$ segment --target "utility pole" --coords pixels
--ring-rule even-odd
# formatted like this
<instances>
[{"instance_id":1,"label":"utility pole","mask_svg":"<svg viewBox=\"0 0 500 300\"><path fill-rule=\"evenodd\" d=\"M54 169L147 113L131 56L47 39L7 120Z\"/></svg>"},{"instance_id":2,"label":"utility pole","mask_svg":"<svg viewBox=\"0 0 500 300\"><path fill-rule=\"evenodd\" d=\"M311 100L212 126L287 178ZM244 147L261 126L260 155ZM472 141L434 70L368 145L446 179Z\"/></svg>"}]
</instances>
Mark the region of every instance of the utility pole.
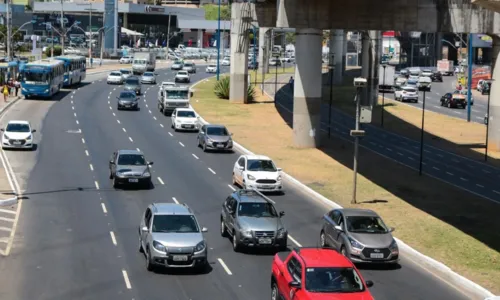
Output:
<instances>
[{"instance_id":1,"label":"utility pole","mask_svg":"<svg viewBox=\"0 0 500 300\"><path fill-rule=\"evenodd\" d=\"M89 54L90 67L92 67L92 60L93 62L92 55L92 5L90 2L89 20L89 31L90 35Z\"/></svg>"},{"instance_id":2,"label":"utility pole","mask_svg":"<svg viewBox=\"0 0 500 300\"><path fill-rule=\"evenodd\" d=\"M169 12L168 22L167 31L167 41L166 45L167 51L167 62L169 59L169 49L170 33L171 16L171 12Z\"/></svg>"},{"instance_id":3,"label":"utility pole","mask_svg":"<svg viewBox=\"0 0 500 300\"><path fill-rule=\"evenodd\" d=\"M354 144L354 150L353 171L353 192L352 197L351 204L357 204L357 175L358 159L359 137L358 132L360 132L360 94L362 88L358 87L356 93L356 98L355 100L356 104L355 127L354 131L351 131L351 136L353 136L355 141Z\"/></svg>"},{"instance_id":4,"label":"utility pole","mask_svg":"<svg viewBox=\"0 0 500 300\"><path fill-rule=\"evenodd\" d=\"M104 10L103 15L103 25L100 42L100 63L102 64L103 56L104 44L105 40L104 36L105 37L106 30L105 29L106 13Z\"/></svg>"},{"instance_id":5,"label":"utility pole","mask_svg":"<svg viewBox=\"0 0 500 300\"><path fill-rule=\"evenodd\" d=\"M7 32L7 38L6 36L7 44L7 56L9 60L9 62L12 58L11 51L11 45L12 41L11 40L11 0L7 0L6 10Z\"/></svg>"},{"instance_id":6,"label":"utility pole","mask_svg":"<svg viewBox=\"0 0 500 300\"><path fill-rule=\"evenodd\" d=\"M63 4L63 0L61 0L61 14L60 18L61 30L61 55L64 55L64 51L65 43L64 45L65 33L64 17Z\"/></svg>"}]
</instances>

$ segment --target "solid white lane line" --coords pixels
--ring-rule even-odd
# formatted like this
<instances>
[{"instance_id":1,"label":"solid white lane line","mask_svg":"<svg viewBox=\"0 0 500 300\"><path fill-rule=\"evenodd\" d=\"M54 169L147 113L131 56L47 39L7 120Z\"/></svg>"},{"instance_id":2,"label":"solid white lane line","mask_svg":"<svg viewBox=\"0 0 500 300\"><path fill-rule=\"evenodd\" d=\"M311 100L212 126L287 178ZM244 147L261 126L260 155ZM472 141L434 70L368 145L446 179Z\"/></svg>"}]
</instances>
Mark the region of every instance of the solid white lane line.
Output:
<instances>
[{"instance_id":1,"label":"solid white lane line","mask_svg":"<svg viewBox=\"0 0 500 300\"><path fill-rule=\"evenodd\" d=\"M484 186L479 184L477 184L475 185L481 188L484 188Z\"/></svg>"},{"instance_id":2,"label":"solid white lane line","mask_svg":"<svg viewBox=\"0 0 500 300\"><path fill-rule=\"evenodd\" d=\"M436 167L434 167L432 168L439 171L440 169Z\"/></svg>"},{"instance_id":3,"label":"solid white lane line","mask_svg":"<svg viewBox=\"0 0 500 300\"><path fill-rule=\"evenodd\" d=\"M116 239L114 234L113 231L110 231L110 234L112 242L116 247L117 244Z\"/></svg>"},{"instance_id":4,"label":"solid white lane line","mask_svg":"<svg viewBox=\"0 0 500 300\"><path fill-rule=\"evenodd\" d=\"M86 157L87 156L89 156L89 154L88 150L85 150Z\"/></svg>"},{"instance_id":5,"label":"solid white lane line","mask_svg":"<svg viewBox=\"0 0 500 300\"><path fill-rule=\"evenodd\" d=\"M76 120L76 124L79 124L79 122L80 121Z\"/></svg>"},{"instance_id":6,"label":"solid white lane line","mask_svg":"<svg viewBox=\"0 0 500 300\"><path fill-rule=\"evenodd\" d=\"M16 213L16 211L13 211L4 209L0 209L0 212L4 213L11 214L15 215Z\"/></svg>"},{"instance_id":7,"label":"solid white lane line","mask_svg":"<svg viewBox=\"0 0 500 300\"><path fill-rule=\"evenodd\" d=\"M299 247L302 247L302 245L296 240L292 237L293 236L288 235L288 238L295 244Z\"/></svg>"},{"instance_id":8,"label":"solid white lane line","mask_svg":"<svg viewBox=\"0 0 500 300\"><path fill-rule=\"evenodd\" d=\"M101 203L101 208L102 206L103 213L107 214L107 209L104 203Z\"/></svg>"},{"instance_id":9,"label":"solid white lane line","mask_svg":"<svg viewBox=\"0 0 500 300\"><path fill-rule=\"evenodd\" d=\"M154 120L158 120L157 119L154 115L153 118Z\"/></svg>"},{"instance_id":10,"label":"solid white lane line","mask_svg":"<svg viewBox=\"0 0 500 300\"><path fill-rule=\"evenodd\" d=\"M199 157L198 157L194 154L191 155L196 159L199 159Z\"/></svg>"},{"instance_id":11,"label":"solid white lane line","mask_svg":"<svg viewBox=\"0 0 500 300\"><path fill-rule=\"evenodd\" d=\"M160 184L164 185L165 184L161 178L159 177L157 178L160 183Z\"/></svg>"},{"instance_id":12,"label":"solid white lane line","mask_svg":"<svg viewBox=\"0 0 500 300\"><path fill-rule=\"evenodd\" d=\"M121 124L120 120L117 119L117 123L120 124Z\"/></svg>"},{"instance_id":13,"label":"solid white lane line","mask_svg":"<svg viewBox=\"0 0 500 300\"><path fill-rule=\"evenodd\" d=\"M174 135L170 132L168 132L170 136L172 136Z\"/></svg>"},{"instance_id":14,"label":"solid white lane line","mask_svg":"<svg viewBox=\"0 0 500 300\"><path fill-rule=\"evenodd\" d=\"M122 274L124 278L125 284L127 289L131 289L132 288L131 285L127 272L128 271L122 270Z\"/></svg>"},{"instance_id":15,"label":"solid white lane line","mask_svg":"<svg viewBox=\"0 0 500 300\"><path fill-rule=\"evenodd\" d=\"M96 180L95 182L95 186L98 191L99 189L99 184Z\"/></svg>"},{"instance_id":16,"label":"solid white lane line","mask_svg":"<svg viewBox=\"0 0 500 300\"><path fill-rule=\"evenodd\" d=\"M179 201L174 197L172 197L172 200L177 204L179 204Z\"/></svg>"},{"instance_id":17,"label":"solid white lane line","mask_svg":"<svg viewBox=\"0 0 500 300\"><path fill-rule=\"evenodd\" d=\"M215 175L217 173L215 171L210 168L207 169Z\"/></svg>"},{"instance_id":18,"label":"solid white lane line","mask_svg":"<svg viewBox=\"0 0 500 300\"><path fill-rule=\"evenodd\" d=\"M162 124L159 125L163 128L165 126Z\"/></svg>"},{"instance_id":19,"label":"solid white lane line","mask_svg":"<svg viewBox=\"0 0 500 300\"><path fill-rule=\"evenodd\" d=\"M126 133L127 132L125 128L122 128L122 130Z\"/></svg>"},{"instance_id":20,"label":"solid white lane line","mask_svg":"<svg viewBox=\"0 0 500 300\"><path fill-rule=\"evenodd\" d=\"M183 147L185 147L185 145L181 142L178 143Z\"/></svg>"},{"instance_id":21,"label":"solid white lane line","mask_svg":"<svg viewBox=\"0 0 500 300\"><path fill-rule=\"evenodd\" d=\"M232 186L228 184L228 187L234 191L236 191L236 189Z\"/></svg>"},{"instance_id":22,"label":"solid white lane line","mask_svg":"<svg viewBox=\"0 0 500 300\"><path fill-rule=\"evenodd\" d=\"M83 138L81 139L83 144L85 144L85 139Z\"/></svg>"},{"instance_id":23,"label":"solid white lane line","mask_svg":"<svg viewBox=\"0 0 500 300\"><path fill-rule=\"evenodd\" d=\"M94 171L93 165L91 164L89 164L89 166L92 172L93 171Z\"/></svg>"},{"instance_id":24,"label":"solid white lane line","mask_svg":"<svg viewBox=\"0 0 500 300\"><path fill-rule=\"evenodd\" d=\"M130 136L129 139L132 143L133 141L133 140Z\"/></svg>"},{"instance_id":25,"label":"solid white lane line","mask_svg":"<svg viewBox=\"0 0 500 300\"><path fill-rule=\"evenodd\" d=\"M221 258L218 258L218 260L221 265L228 275L232 275L232 273L225 263Z\"/></svg>"},{"instance_id":26,"label":"solid white lane line","mask_svg":"<svg viewBox=\"0 0 500 300\"><path fill-rule=\"evenodd\" d=\"M454 174L450 172L447 172L445 173L451 176L455 175Z\"/></svg>"}]
</instances>

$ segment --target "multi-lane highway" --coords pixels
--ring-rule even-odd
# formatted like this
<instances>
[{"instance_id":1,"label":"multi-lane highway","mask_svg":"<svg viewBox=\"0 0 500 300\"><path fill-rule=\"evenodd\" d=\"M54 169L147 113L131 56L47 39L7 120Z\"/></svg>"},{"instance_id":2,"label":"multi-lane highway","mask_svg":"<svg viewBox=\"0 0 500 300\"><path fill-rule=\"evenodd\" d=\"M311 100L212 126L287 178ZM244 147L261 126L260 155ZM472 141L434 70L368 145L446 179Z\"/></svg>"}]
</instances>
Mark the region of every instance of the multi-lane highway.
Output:
<instances>
[{"instance_id":1,"label":"multi-lane highway","mask_svg":"<svg viewBox=\"0 0 500 300\"><path fill-rule=\"evenodd\" d=\"M427 110L462 119L467 120L467 109L455 108L448 108L440 105L440 98L446 93L453 92L456 88L457 81L455 76L443 76L443 82L436 82L432 83L430 92L426 92L426 110ZM484 118L487 111L487 95L481 95L479 92L475 91L475 87L473 87L473 95L474 103L471 107L471 122L484 123ZM405 104L416 107L421 109L423 106L423 93L421 90L418 103L413 103L405 102ZM389 99L394 99L394 94L386 92L385 97Z\"/></svg>"},{"instance_id":2,"label":"multi-lane highway","mask_svg":"<svg viewBox=\"0 0 500 300\"><path fill-rule=\"evenodd\" d=\"M270 299L270 270L272 253L234 253L229 240L221 237L219 231L219 219L222 203L236 187L231 185L231 170L239 153L205 153L196 147L196 134L175 132L170 129L170 119L159 113L156 107L158 86L147 86L140 102L141 111L117 111L115 99L122 87L107 85L102 77L88 76L93 83L73 91L52 105L21 101L6 116L2 122L12 119L28 119L39 126L38 149L34 152L8 152L7 156L25 191L17 233L10 256L0 260L0 296L1 300L26 299L183 299ZM138 225L146 206L153 202L171 202L186 203L195 211L201 224L209 229L207 235L211 269L205 274L196 274L185 271L152 273L147 271L144 256L138 252ZM400 268L362 268L364 277L375 282L372 292L376 299L468 299L463 295L404 256ZM272 196L278 209L286 212L284 219L290 234L289 247L318 245L320 218L328 209L287 183L287 193L282 196ZM154 188L149 190L114 190L109 179L108 162L114 150L137 148L144 152L148 161L153 161ZM169 70L160 70L158 81L172 81L174 73ZM201 68L192 77L193 82L208 76ZM34 164L30 168L23 164Z\"/></svg>"}]
</instances>

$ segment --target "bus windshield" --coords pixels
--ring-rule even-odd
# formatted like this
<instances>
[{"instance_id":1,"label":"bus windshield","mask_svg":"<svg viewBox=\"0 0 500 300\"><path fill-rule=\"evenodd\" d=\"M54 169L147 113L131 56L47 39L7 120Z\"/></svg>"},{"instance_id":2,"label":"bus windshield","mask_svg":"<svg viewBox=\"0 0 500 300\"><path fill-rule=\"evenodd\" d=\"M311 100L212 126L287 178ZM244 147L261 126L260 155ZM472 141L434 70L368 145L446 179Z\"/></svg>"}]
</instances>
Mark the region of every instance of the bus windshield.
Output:
<instances>
[{"instance_id":1,"label":"bus windshield","mask_svg":"<svg viewBox=\"0 0 500 300\"><path fill-rule=\"evenodd\" d=\"M28 84L48 84L48 78L49 78L48 74L44 73L35 72L31 72L28 70L26 70L23 74L24 76L23 81Z\"/></svg>"}]
</instances>

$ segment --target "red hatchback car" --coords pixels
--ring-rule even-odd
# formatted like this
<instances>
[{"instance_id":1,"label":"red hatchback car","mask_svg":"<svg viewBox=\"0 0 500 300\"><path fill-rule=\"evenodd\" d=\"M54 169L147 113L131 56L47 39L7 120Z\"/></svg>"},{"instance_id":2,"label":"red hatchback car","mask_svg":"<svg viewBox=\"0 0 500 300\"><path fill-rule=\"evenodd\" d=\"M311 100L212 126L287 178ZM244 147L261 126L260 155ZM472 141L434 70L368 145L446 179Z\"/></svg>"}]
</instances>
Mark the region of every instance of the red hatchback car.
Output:
<instances>
[{"instance_id":1,"label":"red hatchback car","mask_svg":"<svg viewBox=\"0 0 500 300\"><path fill-rule=\"evenodd\" d=\"M288 252L281 252L275 255L272 266L271 288L272 292L271 298L274 300L314 300L323 299L334 300L338 299L349 300L373 300L374 298L368 290L369 287L373 286L373 282L369 281L365 282L360 273L351 261L344 256L333 249L327 248L297 248Z\"/></svg>"}]
</instances>

